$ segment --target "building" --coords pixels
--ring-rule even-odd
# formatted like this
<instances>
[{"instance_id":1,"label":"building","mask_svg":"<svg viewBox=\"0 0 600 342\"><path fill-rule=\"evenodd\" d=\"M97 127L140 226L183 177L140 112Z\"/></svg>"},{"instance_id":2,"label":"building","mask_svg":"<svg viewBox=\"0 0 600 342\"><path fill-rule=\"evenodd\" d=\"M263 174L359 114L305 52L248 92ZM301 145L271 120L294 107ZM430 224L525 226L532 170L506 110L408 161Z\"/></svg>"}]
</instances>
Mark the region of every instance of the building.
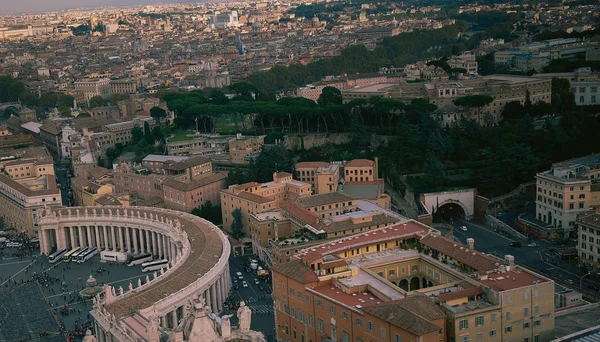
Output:
<instances>
[{"instance_id":1,"label":"building","mask_svg":"<svg viewBox=\"0 0 600 342\"><path fill-rule=\"evenodd\" d=\"M577 218L576 223L578 238L577 250L580 262L588 266L588 271L598 271L600 268L600 213L597 208L596 210L580 213Z\"/></svg>"},{"instance_id":2,"label":"building","mask_svg":"<svg viewBox=\"0 0 600 342\"><path fill-rule=\"evenodd\" d=\"M148 123L149 127L152 128L156 125L155 119L146 117L147 118L134 118L134 120L115 123L111 123L104 125L102 132L92 133L89 134L90 140L94 142L95 148L103 152L110 147L114 147L117 143L121 143L124 145L130 142L132 138L131 130L135 127L139 127L143 129L145 123Z\"/></svg>"},{"instance_id":3,"label":"building","mask_svg":"<svg viewBox=\"0 0 600 342\"><path fill-rule=\"evenodd\" d=\"M95 165L87 169L85 173L73 178L71 182L71 189L73 196L73 203L77 206L96 206L99 199L106 195L116 195L115 188L112 183L113 175L110 170Z\"/></svg>"},{"instance_id":4,"label":"building","mask_svg":"<svg viewBox=\"0 0 600 342\"><path fill-rule=\"evenodd\" d=\"M386 98L392 98L407 102L416 98L426 98L431 103L436 105L441 110L454 109L461 113L443 121L449 123L460 119L460 115L465 115L475 120L482 125L494 124L502 120L501 114L507 102L517 101L524 105L528 93L532 103L543 101L549 103L551 99L551 80L526 76L504 75L490 75L471 79L466 79L458 81L451 80L434 82L410 83L403 82L399 84L383 83L362 87L356 87L342 91L343 102L347 103L355 99L368 99L375 96ZM494 100L486 106L478 109L459 109L454 105L454 101L463 95L490 95Z\"/></svg>"},{"instance_id":5,"label":"building","mask_svg":"<svg viewBox=\"0 0 600 342\"><path fill-rule=\"evenodd\" d=\"M52 158L44 147L32 147L30 148L5 152L2 156L0 166L3 172L0 176L0 215L5 225L29 236L38 236L38 219L37 210L41 208L61 205L61 193L56 184Z\"/></svg>"},{"instance_id":6,"label":"building","mask_svg":"<svg viewBox=\"0 0 600 342\"><path fill-rule=\"evenodd\" d=\"M465 70L464 74L469 75L477 75L478 71L478 65L475 54L472 52L466 52L458 56L454 56L447 61L449 66L454 69L463 69Z\"/></svg>"},{"instance_id":7,"label":"building","mask_svg":"<svg viewBox=\"0 0 600 342\"><path fill-rule=\"evenodd\" d=\"M495 63L500 64L504 64L512 68L524 71L536 70L537 71L542 71L544 67L548 66L552 60L559 59L565 59L572 60L576 59L578 54L585 54L591 47L587 41L575 38L560 38L543 41L539 41L533 42L527 45L518 47L503 51L499 51L494 54Z\"/></svg>"},{"instance_id":8,"label":"building","mask_svg":"<svg viewBox=\"0 0 600 342\"><path fill-rule=\"evenodd\" d=\"M367 182L372 181L378 178L378 173L376 161L374 161L363 159L358 159L348 162L344 167L344 175L345 181L352 182Z\"/></svg>"},{"instance_id":9,"label":"building","mask_svg":"<svg viewBox=\"0 0 600 342\"><path fill-rule=\"evenodd\" d=\"M338 186L340 182L340 169L339 165L326 163L327 162L300 162L295 165L296 175L300 181L311 184L313 194L320 194L329 193L337 191Z\"/></svg>"},{"instance_id":10,"label":"building","mask_svg":"<svg viewBox=\"0 0 600 342\"><path fill-rule=\"evenodd\" d=\"M241 134L237 134L235 139L229 140L228 146L229 156L229 162L235 164L248 164L251 157L252 157L260 152L264 144L264 140L266 136L257 136L253 137L243 136Z\"/></svg>"},{"instance_id":11,"label":"building","mask_svg":"<svg viewBox=\"0 0 600 342\"><path fill-rule=\"evenodd\" d=\"M91 117L95 119L111 120L120 121L127 119L121 114L121 112L117 106L103 106L94 108L89 111Z\"/></svg>"},{"instance_id":12,"label":"building","mask_svg":"<svg viewBox=\"0 0 600 342\"><path fill-rule=\"evenodd\" d=\"M217 68L214 62L208 60L203 67L203 72L200 74L195 74L187 75L181 79L179 86L184 87L196 87L201 89L208 88L220 88L228 86L232 83L228 72L224 72L218 73Z\"/></svg>"},{"instance_id":13,"label":"building","mask_svg":"<svg viewBox=\"0 0 600 342\"><path fill-rule=\"evenodd\" d=\"M105 99L109 99L112 94L111 87L111 80L107 78L102 78L98 79L85 79L74 83L74 88L75 92L81 95L85 101L88 101L95 96L99 96Z\"/></svg>"},{"instance_id":14,"label":"building","mask_svg":"<svg viewBox=\"0 0 600 342\"><path fill-rule=\"evenodd\" d=\"M214 28L218 29L222 29L230 27L236 27L240 26L238 15L237 11L229 11L227 12L219 13L215 13L209 20L209 24Z\"/></svg>"},{"instance_id":15,"label":"building","mask_svg":"<svg viewBox=\"0 0 600 342\"><path fill-rule=\"evenodd\" d=\"M162 199L163 195L162 182L168 178L165 174L156 174L138 164L132 164L123 162L114 166L113 173L113 181L115 188L115 192L120 193L126 193L131 195L132 197L146 200L155 199Z\"/></svg>"},{"instance_id":16,"label":"building","mask_svg":"<svg viewBox=\"0 0 600 342\"><path fill-rule=\"evenodd\" d=\"M536 175L536 219L545 223L555 237L563 237L575 232L577 215L586 211L593 205L597 204L600 191L596 185L600 172L600 155L596 154L585 157L554 163L550 170L541 172Z\"/></svg>"},{"instance_id":17,"label":"building","mask_svg":"<svg viewBox=\"0 0 600 342\"><path fill-rule=\"evenodd\" d=\"M560 73L545 73L532 75L535 77L551 79L556 77L569 80L572 91L574 95L575 104L578 106L588 106L600 104L600 95L599 91L600 87L600 73L596 72L592 72L591 68L587 67L585 68L577 68L574 72Z\"/></svg>"},{"instance_id":18,"label":"building","mask_svg":"<svg viewBox=\"0 0 600 342\"><path fill-rule=\"evenodd\" d=\"M258 154L264 145L264 140L266 136L259 136L249 137L238 134L234 136L206 135L192 135L170 141L167 142L167 150L169 155L183 156L192 155L198 155L225 162L236 164L248 164L251 158Z\"/></svg>"},{"instance_id":19,"label":"building","mask_svg":"<svg viewBox=\"0 0 600 342\"><path fill-rule=\"evenodd\" d=\"M261 183L252 182L239 185L232 185L220 192L220 199L221 204L224 230L231 232L232 216L233 211L237 209L241 210L243 219L243 228L245 233L249 235L250 219L250 214L272 209L278 208L280 203L287 199L292 199L309 196L311 195L311 185L307 183L302 182L292 179L292 175L288 173L282 172L280 173L273 173L273 182Z\"/></svg>"},{"instance_id":20,"label":"building","mask_svg":"<svg viewBox=\"0 0 600 342\"><path fill-rule=\"evenodd\" d=\"M135 94L137 91L138 86L138 82L136 80L128 79L122 79L118 80L111 80L110 83L111 89L111 93L118 94Z\"/></svg>"},{"instance_id":21,"label":"building","mask_svg":"<svg viewBox=\"0 0 600 342\"><path fill-rule=\"evenodd\" d=\"M351 237L328 241L302 249L289 261L273 265L273 292L277 339L292 341L328 340L357 341L546 341L554 338L554 281L514 265L514 257L507 255L503 261L473 250L474 240L470 239L468 247L460 245L426 226L411 220L394 226L360 233Z\"/></svg>"}]
</instances>

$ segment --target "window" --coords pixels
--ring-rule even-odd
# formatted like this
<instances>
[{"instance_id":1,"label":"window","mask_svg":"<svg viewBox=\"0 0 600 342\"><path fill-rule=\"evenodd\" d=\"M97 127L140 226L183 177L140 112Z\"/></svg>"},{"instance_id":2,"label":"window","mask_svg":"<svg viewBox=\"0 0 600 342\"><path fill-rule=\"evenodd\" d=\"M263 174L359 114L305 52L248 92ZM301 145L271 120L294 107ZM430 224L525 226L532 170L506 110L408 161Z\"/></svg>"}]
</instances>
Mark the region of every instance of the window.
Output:
<instances>
[{"instance_id":1,"label":"window","mask_svg":"<svg viewBox=\"0 0 600 342\"><path fill-rule=\"evenodd\" d=\"M524 342L530 342L529 339L529 337L525 337L524 340Z\"/></svg>"},{"instance_id":2,"label":"window","mask_svg":"<svg viewBox=\"0 0 600 342\"><path fill-rule=\"evenodd\" d=\"M413 273L414 272L417 272L418 270L418 266L417 265L413 265L411 269Z\"/></svg>"},{"instance_id":3,"label":"window","mask_svg":"<svg viewBox=\"0 0 600 342\"><path fill-rule=\"evenodd\" d=\"M507 304L510 304L510 296L506 296L506 299L505 300Z\"/></svg>"},{"instance_id":4,"label":"window","mask_svg":"<svg viewBox=\"0 0 600 342\"><path fill-rule=\"evenodd\" d=\"M523 324L523 328L526 329L530 327L530 323L528 322L527 322Z\"/></svg>"},{"instance_id":5,"label":"window","mask_svg":"<svg viewBox=\"0 0 600 342\"><path fill-rule=\"evenodd\" d=\"M477 340L479 340L479 341L483 339L483 335L480 331L476 336Z\"/></svg>"},{"instance_id":6,"label":"window","mask_svg":"<svg viewBox=\"0 0 600 342\"><path fill-rule=\"evenodd\" d=\"M527 317L529 316L529 308L524 308L524 316Z\"/></svg>"},{"instance_id":7,"label":"window","mask_svg":"<svg viewBox=\"0 0 600 342\"><path fill-rule=\"evenodd\" d=\"M510 312L506 312L506 320L510 320L511 319L511 315Z\"/></svg>"},{"instance_id":8,"label":"window","mask_svg":"<svg viewBox=\"0 0 600 342\"><path fill-rule=\"evenodd\" d=\"M507 333L512 332L512 328L513 327L509 326L505 328L505 333Z\"/></svg>"},{"instance_id":9,"label":"window","mask_svg":"<svg viewBox=\"0 0 600 342\"><path fill-rule=\"evenodd\" d=\"M468 327L468 320L464 319L466 320L460 320L459 323L459 328L460 330L467 329Z\"/></svg>"},{"instance_id":10,"label":"window","mask_svg":"<svg viewBox=\"0 0 600 342\"><path fill-rule=\"evenodd\" d=\"M310 302L311 298L310 295L307 294L305 298L307 302Z\"/></svg>"},{"instance_id":11,"label":"window","mask_svg":"<svg viewBox=\"0 0 600 342\"><path fill-rule=\"evenodd\" d=\"M380 333L381 337L385 337L386 335L386 329L383 327L380 328Z\"/></svg>"},{"instance_id":12,"label":"window","mask_svg":"<svg viewBox=\"0 0 600 342\"><path fill-rule=\"evenodd\" d=\"M325 331L324 330L324 323L322 319L318 318L317 321L317 330L321 332Z\"/></svg>"},{"instance_id":13,"label":"window","mask_svg":"<svg viewBox=\"0 0 600 342\"><path fill-rule=\"evenodd\" d=\"M496 334L496 330L491 330L489 334L489 336L495 336Z\"/></svg>"},{"instance_id":14,"label":"window","mask_svg":"<svg viewBox=\"0 0 600 342\"><path fill-rule=\"evenodd\" d=\"M296 317L296 313L295 308L291 307L290 310L290 316L294 318Z\"/></svg>"},{"instance_id":15,"label":"window","mask_svg":"<svg viewBox=\"0 0 600 342\"><path fill-rule=\"evenodd\" d=\"M534 326L540 326L541 325L541 321L540 320L536 320L535 322L534 320Z\"/></svg>"},{"instance_id":16,"label":"window","mask_svg":"<svg viewBox=\"0 0 600 342\"><path fill-rule=\"evenodd\" d=\"M360 318L356 318L355 324L358 326L362 326L362 320Z\"/></svg>"},{"instance_id":17,"label":"window","mask_svg":"<svg viewBox=\"0 0 600 342\"><path fill-rule=\"evenodd\" d=\"M388 272L388 276L394 276L395 272L394 270L389 270Z\"/></svg>"},{"instance_id":18,"label":"window","mask_svg":"<svg viewBox=\"0 0 600 342\"><path fill-rule=\"evenodd\" d=\"M304 315L302 310L298 309L298 319L300 322L304 322Z\"/></svg>"},{"instance_id":19,"label":"window","mask_svg":"<svg viewBox=\"0 0 600 342\"><path fill-rule=\"evenodd\" d=\"M345 321L346 320L348 319L348 315L347 312L342 312L342 317Z\"/></svg>"},{"instance_id":20,"label":"window","mask_svg":"<svg viewBox=\"0 0 600 342\"><path fill-rule=\"evenodd\" d=\"M288 305L286 304L284 304L284 311L287 315L289 312Z\"/></svg>"},{"instance_id":21,"label":"window","mask_svg":"<svg viewBox=\"0 0 600 342\"><path fill-rule=\"evenodd\" d=\"M334 306L330 306L329 308L329 312L335 314L335 307Z\"/></svg>"},{"instance_id":22,"label":"window","mask_svg":"<svg viewBox=\"0 0 600 342\"><path fill-rule=\"evenodd\" d=\"M313 319L312 315L307 313L307 325L311 327L313 326Z\"/></svg>"},{"instance_id":23,"label":"window","mask_svg":"<svg viewBox=\"0 0 600 342\"><path fill-rule=\"evenodd\" d=\"M539 339L539 335L535 335L534 338L534 342L540 342Z\"/></svg>"},{"instance_id":24,"label":"window","mask_svg":"<svg viewBox=\"0 0 600 342\"><path fill-rule=\"evenodd\" d=\"M370 320L367 324L367 328L369 331L373 331L374 327L373 328L373 324Z\"/></svg>"},{"instance_id":25,"label":"window","mask_svg":"<svg viewBox=\"0 0 600 342\"><path fill-rule=\"evenodd\" d=\"M294 290L291 286L289 289L289 293L292 295L294 295Z\"/></svg>"},{"instance_id":26,"label":"window","mask_svg":"<svg viewBox=\"0 0 600 342\"><path fill-rule=\"evenodd\" d=\"M496 322L496 314L494 313L493 312L490 316L490 320L492 323Z\"/></svg>"},{"instance_id":27,"label":"window","mask_svg":"<svg viewBox=\"0 0 600 342\"><path fill-rule=\"evenodd\" d=\"M475 326L480 326L484 325L484 316L477 316L475 319Z\"/></svg>"},{"instance_id":28,"label":"window","mask_svg":"<svg viewBox=\"0 0 600 342\"><path fill-rule=\"evenodd\" d=\"M316 302L316 306L318 307L322 307L322 301L319 299L317 299Z\"/></svg>"},{"instance_id":29,"label":"window","mask_svg":"<svg viewBox=\"0 0 600 342\"><path fill-rule=\"evenodd\" d=\"M402 340L401 336L400 336L396 334L394 336L394 342L402 342Z\"/></svg>"}]
</instances>

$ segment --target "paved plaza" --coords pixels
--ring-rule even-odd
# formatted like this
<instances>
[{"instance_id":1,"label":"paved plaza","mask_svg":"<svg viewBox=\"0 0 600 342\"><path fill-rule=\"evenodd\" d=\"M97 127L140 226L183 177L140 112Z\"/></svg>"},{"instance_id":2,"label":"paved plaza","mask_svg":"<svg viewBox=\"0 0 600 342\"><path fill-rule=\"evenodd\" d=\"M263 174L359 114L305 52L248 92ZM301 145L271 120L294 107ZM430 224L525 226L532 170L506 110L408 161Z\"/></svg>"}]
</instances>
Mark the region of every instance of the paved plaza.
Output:
<instances>
[{"instance_id":1,"label":"paved plaza","mask_svg":"<svg viewBox=\"0 0 600 342\"><path fill-rule=\"evenodd\" d=\"M97 281L97 285L109 284L117 289L121 286L127 290L130 281L137 287L138 278L145 282L146 274L142 273L141 266L128 267L125 265L102 263L97 256L82 264L60 262L53 264L49 263L47 257L39 255L39 250L34 250L31 255L17 256L18 251L6 248L1 251L4 255L0 263L0 288L2 292L12 291L29 283L28 287L37 288L39 282L41 295L37 302L40 307L46 306L50 308L56 322L63 327L66 336L74 336L76 341L80 341L86 329L92 325L92 320L89 312L92 307L92 299L85 301L79 295L79 291L86 287L86 282L91 274ZM19 312L20 306L3 307L9 311L0 315L6 314L10 317L17 317L24 314ZM36 325L47 325L49 320L43 322L27 319L33 327L28 330L34 332L40 330ZM0 336L0 342L20 340ZM35 334L35 341L47 341L47 339L40 339L39 334ZM31 280L37 278L37 283ZM46 303L41 299L45 298ZM23 335L29 336L29 333Z\"/></svg>"}]
</instances>

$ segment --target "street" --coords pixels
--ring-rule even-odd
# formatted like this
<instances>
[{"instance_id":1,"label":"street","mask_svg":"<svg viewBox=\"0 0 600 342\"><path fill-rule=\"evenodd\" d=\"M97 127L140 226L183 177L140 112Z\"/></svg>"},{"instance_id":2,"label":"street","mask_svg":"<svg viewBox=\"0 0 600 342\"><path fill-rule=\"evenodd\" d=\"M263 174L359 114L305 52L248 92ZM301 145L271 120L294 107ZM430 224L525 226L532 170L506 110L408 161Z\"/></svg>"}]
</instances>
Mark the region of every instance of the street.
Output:
<instances>
[{"instance_id":1,"label":"street","mask_svg":"<svg viewBox=\"0 0 600 342\"><path fill-rule=\"evenodd\" d=\"M72 196L68 195L71 190L70 185L71 178L69 176L69 163L57 162L54 164L57 187L59 183L61 192L62 202L64 206L72 206Z\"/></svg>"}]
</instances>

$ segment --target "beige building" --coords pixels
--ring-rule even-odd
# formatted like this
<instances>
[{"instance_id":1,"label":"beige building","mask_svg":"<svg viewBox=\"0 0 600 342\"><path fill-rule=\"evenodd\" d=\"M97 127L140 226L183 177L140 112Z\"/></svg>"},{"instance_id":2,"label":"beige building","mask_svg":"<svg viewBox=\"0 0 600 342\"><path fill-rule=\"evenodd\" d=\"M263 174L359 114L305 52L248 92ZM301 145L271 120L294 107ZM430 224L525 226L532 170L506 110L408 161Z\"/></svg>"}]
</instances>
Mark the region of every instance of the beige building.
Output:
<instances>
[{"instance_id":1,"label":"beige building","mask_svg":"<svg viewBox=\"0 0 600 342\"><path fill-rule=\"evenodd\" d=\"M357 234L350 239L342 238L301 249L290 261L273 266L273 293L275 309L276 332L278 340L301 341L317 341L325 339L348 341L547 341L554 337L554 284L551 280L516 266L513 257L508 254L503 261L473 250L474 240L469 240L470 247L461 246L428 227L414 221L409 221L394 226Z\"/></svg>"},{"instance_id":2,"label":"beige building","mask_svg":"<svg viewBox=\"0 0 600 342\"><path fill-rule=\"evenodd\" d=\"M233 211L237 209L241 210L243 218L243 230L249 235L250 219L250 214L265 211L265 210L278 208L280 203L287 199L292 199L309 196L311 195L311 188L310 184L291 179L292 175L288 173L282 172L273 174L273 181L261 184L254 182L238 185L231 185L228 189L222 190L220 194L223 220L223 229L230 232L231 228Z\"/></svg>"},{"instance_id":3,"label":"beige building","mask_svg":"<svg viewBox=\"0 0 600 342\"><path fill-rule=\"evenodd\" d=\"M125 94L133 94L137 92L137 90L138 82L134 80L126 79L122 80L112 80L110 81L111 91L112 93Z\"/></svg>"},{"instance_id":4,"label":"beige building","mask_svg":"<svg viewBox=\"0 0 600 342\"><path fill-rule=\"evenodd\" d=\"M98 79L85 79L74 83L75 92L83 96L84 101L89 101L92 97L99 96L108 99L112 94L111 87L111 83L110 79L106 78L102 78Z\"/></svg>"},{"instance_id":5,"label":"beige building","mask_svg":"<svg viewBox=\"0 0 600 342\"><path fill-rule=\"evenodd\" d=\"M372 181L378 178L378 174L377 165L376 161L374 161L363 159L356 159L347 163L344 167L344 177L346 182L367 182Z\"/></svg>"},{"instance_id":6,"label":"beige building","mask_svg":"<svg viewBox=\"0 0 600 342\"><path fill-rule=\"evenodd\" d=\"M589 212L580 213L576 221L578 237L578 243L577 248L579 259L588 266L590 271L598 271L600 268L600 214L597 209Z\"/></svg>"},{"instance_id":7,"label":"beige building","mask_svg":"<svg viewBox=\"0 0 600 342\"><path fill-rule=\"evenodd\" d=\"M264 143L265 136L248 137L238 134L235 139L229 141L228 145L229 157L229 162L236 164L248 164L250 157L260 152Z\"/></svg>"},{"instance_id":8,"label":"beige building","mask_svg":"<svg viewBox=\"0 0 600 342\"><path fill-rule=\"evenodd\" d=\"M30 236L37 236L37 210L49 206L58 206L62 204L61 193L56 184L52 160L46 149L42 147L33 147L28 149L16 150L4 153L0 167L3 172L0 177L0 215L8 227L13 228Z\"/></svg>"},{"instance_id":9,"label":"beige building","mask_svg":"<svg viewBox=\"0 0 600 342\"><path fill-rule=\"evenodd\" d=\"M340 169L339 165L331 164L324 162L300 162L295 165L296 174L298 179L301 181L311 184L313 193L316 194L320 194L329 193L337 191L338 186L340 179Z\"/></svg>"},{"instance_id":10,"label":"beige building","mask_svg":"<svg viewBox=\"0 0 600 342\"><path fill-rule=\"evenodd\" d=\"M576 219L578 214L585 212L593 205L597 205L600 192L596 184L600 173L600 154L574 159L553 164L552 169L536 174L536 218L545 223L559 235L568 234L575 231Z\"/></svg>"}]
</instances>

